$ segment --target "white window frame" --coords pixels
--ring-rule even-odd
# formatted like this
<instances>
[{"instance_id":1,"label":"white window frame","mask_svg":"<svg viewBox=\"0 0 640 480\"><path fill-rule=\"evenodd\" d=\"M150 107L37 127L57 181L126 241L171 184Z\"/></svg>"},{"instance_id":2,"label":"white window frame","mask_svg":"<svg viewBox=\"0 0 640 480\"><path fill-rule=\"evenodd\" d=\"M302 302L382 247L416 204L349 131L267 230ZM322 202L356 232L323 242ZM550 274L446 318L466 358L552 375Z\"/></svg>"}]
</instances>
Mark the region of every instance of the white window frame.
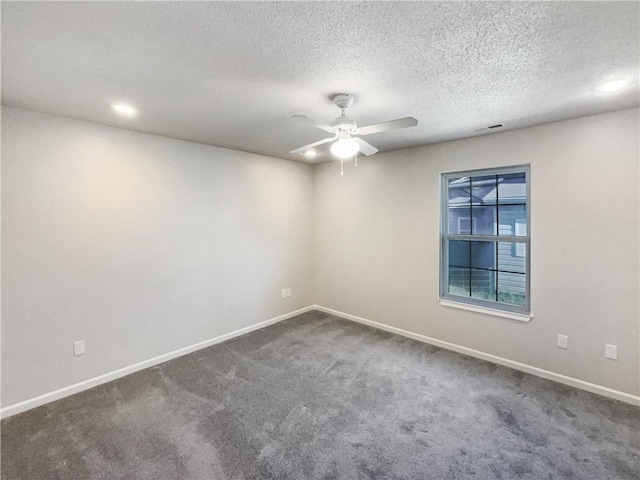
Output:
<instances>
[{"instance_id":1,"label":"white window frame","mask_svg":"<svg viewBox=\"0 0 640 480\"><path fill-rule=\"evenodd\" d=\"M530 254L531 228L530 165L519 165L519 166L441 173L441 192L440 253L440 299L442 306L455 307L528 322L532 317L531 312L531 297L530 284L531 258ZM511 174L509 173L524 173L526 184L526 228L523 235L517 236L493 235L448 234L449 207L448 188L450 179L491 175ZM525 306L515 305L489 300L451 294L448 291L449 277L449 253L448 248L449 240L509 242L516 242L516 253L526 253L525 282ZM518 233L523 233L521 229L524 225L520 224L518 228Z\"/></svg>"},{"instance_id":2,"label":"white window frame","mask_svg":"<svg viewBox=\"0 0 640 480\"><path fill-rule=\"evenodd\" d=\"M514 227L516 236L526 236L527 232L526 224L516 223ZM515 250L515 256L520 257L526 257L526 245L522 243L517 243Z\"/></svg>"}]
</instances>

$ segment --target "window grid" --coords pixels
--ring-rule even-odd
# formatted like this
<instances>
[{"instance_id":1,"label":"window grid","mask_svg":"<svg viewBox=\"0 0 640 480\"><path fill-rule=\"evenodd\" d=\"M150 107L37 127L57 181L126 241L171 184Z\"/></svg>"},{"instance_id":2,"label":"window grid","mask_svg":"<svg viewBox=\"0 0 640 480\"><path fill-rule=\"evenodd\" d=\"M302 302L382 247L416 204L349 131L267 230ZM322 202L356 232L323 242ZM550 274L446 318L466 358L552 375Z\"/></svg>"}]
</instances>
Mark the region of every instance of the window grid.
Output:
<instances>
[{"instance_id":1,"label":"window grid","mask_svg":"<svg viewBox=\"0 0 640 480\"><path fill-rule=\"evenodd\" d=\"M529 313L530 305L530 246L530 179L528 166L452 173L442 175L441 270L441 298L456 301L521 313ZM523 174L525 194L518 200L511 200L504 203L500 202L500 186L515 183L507 180L511 174ZM500 222L501 206L524 206L525 224L516 218L509 234L504 234ZM493 254L492 267L474 265L473 243L492 243ZM481 234L482 228L474 220L474 207L486 209L492 206L491 214L495 219L492 228L493 235ZM463 265L450 261L450 241L466 241L468 245L468 265ZM468 187L468 201L464 194L463 203L450 205L450 182L465 177L469 179L467 187L466 181L460 188L463 192ZM484 203L484 197L474 195L474 178L484 177L478 184L489 182L495 192L495 202L492 198L490 204ZM460 219L465 217L458 217L458 228L455 233L450 233L451 212L458 210L464 214L464 208L469 210L468 234L461 234ZM505 251L505 245L510 245L511 257L524 259L524 272L501 266L501 251ZM451 269L455 269L463 274L463 285L468 278L468 286L463 287L464 295L450 292L450 279ZM524 281L524 297L522 302L519 295L515 296L508 288L513 288L512 282L520 276ZM493 272L483 283L478 279L474 279L474 272ZM485 281L489 281L488 294L479 299ZM520 212L510 213L504 209L505 214L515 215ZM503 281L507 289L500 289ZM474 286L474 280L481 283Z\"/></svg>"}]
</instances>

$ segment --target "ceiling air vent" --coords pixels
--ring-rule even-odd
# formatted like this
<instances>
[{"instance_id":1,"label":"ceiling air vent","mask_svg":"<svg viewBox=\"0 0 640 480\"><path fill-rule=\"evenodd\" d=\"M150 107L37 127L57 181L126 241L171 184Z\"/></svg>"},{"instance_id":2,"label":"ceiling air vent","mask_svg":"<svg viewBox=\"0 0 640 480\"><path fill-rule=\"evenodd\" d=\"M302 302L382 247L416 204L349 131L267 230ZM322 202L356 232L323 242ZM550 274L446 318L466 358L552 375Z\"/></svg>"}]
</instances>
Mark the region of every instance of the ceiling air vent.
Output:
<instances>
[{"instance_id":1,"label":"ceiling air vent","mask_svg":"<svg viewBox=\"0 0 640 480\"><path fill-rule=\"evenodd\" d=\"M475 132L479 132L493 130L504 128L504 124L498 123L500 124L495 124L487 126L476 128L471 131Z\"/></svg>"}]
</instances>

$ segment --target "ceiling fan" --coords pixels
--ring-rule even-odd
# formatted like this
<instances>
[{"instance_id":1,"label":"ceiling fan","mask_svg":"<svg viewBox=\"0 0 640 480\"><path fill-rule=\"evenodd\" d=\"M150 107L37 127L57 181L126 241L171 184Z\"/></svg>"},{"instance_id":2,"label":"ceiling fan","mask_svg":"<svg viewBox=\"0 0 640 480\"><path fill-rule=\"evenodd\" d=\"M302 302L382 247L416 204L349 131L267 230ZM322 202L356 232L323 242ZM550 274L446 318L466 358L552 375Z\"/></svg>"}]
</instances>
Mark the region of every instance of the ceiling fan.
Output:
<instances>
[{"instance_id":1,"label":"ceiling fan","mask_svg":"<svg viewBox=\"0 0 640 480\"><path fill-rule=\"evenodd\" d=\"M291 154L315 152L314 148L330 142L334 142L329 149L339 159L346 159L354 156L359 152L365 155L373 155L379 150L364 140L360 136L396 129L417 126L418 120L412 117L407 117L358 128L356 121L345 114L345 110L354 103L354 97L348 94L338 94L333 99L336 106L341 109L341 115L329 124L318 123L303 115L294 115L293 118L299 118L307 120L317 127L335 135L290 151Z\"/></svg>"}]
</instances>

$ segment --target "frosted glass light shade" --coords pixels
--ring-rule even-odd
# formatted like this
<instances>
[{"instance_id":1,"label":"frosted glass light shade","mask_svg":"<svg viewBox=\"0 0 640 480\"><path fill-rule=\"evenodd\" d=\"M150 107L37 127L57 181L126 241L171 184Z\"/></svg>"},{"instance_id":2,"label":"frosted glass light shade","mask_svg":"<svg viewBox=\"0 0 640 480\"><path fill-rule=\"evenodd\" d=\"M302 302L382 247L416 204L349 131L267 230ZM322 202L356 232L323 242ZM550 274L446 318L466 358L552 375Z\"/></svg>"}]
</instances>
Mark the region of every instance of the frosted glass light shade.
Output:
<instances>
[{"instance_id":1,"label":"frosted glass light shade","mask_svg":"<svg viewBox=\"0 0 640 480\"><path fill-rule=\"evenodd\" d=\"M337 141L331 145L330 150L335 156L339 158L344 159L351 157L357 153L360 148L359 144L350 138L342 138Z\"/></svg>"}]
</instances>

